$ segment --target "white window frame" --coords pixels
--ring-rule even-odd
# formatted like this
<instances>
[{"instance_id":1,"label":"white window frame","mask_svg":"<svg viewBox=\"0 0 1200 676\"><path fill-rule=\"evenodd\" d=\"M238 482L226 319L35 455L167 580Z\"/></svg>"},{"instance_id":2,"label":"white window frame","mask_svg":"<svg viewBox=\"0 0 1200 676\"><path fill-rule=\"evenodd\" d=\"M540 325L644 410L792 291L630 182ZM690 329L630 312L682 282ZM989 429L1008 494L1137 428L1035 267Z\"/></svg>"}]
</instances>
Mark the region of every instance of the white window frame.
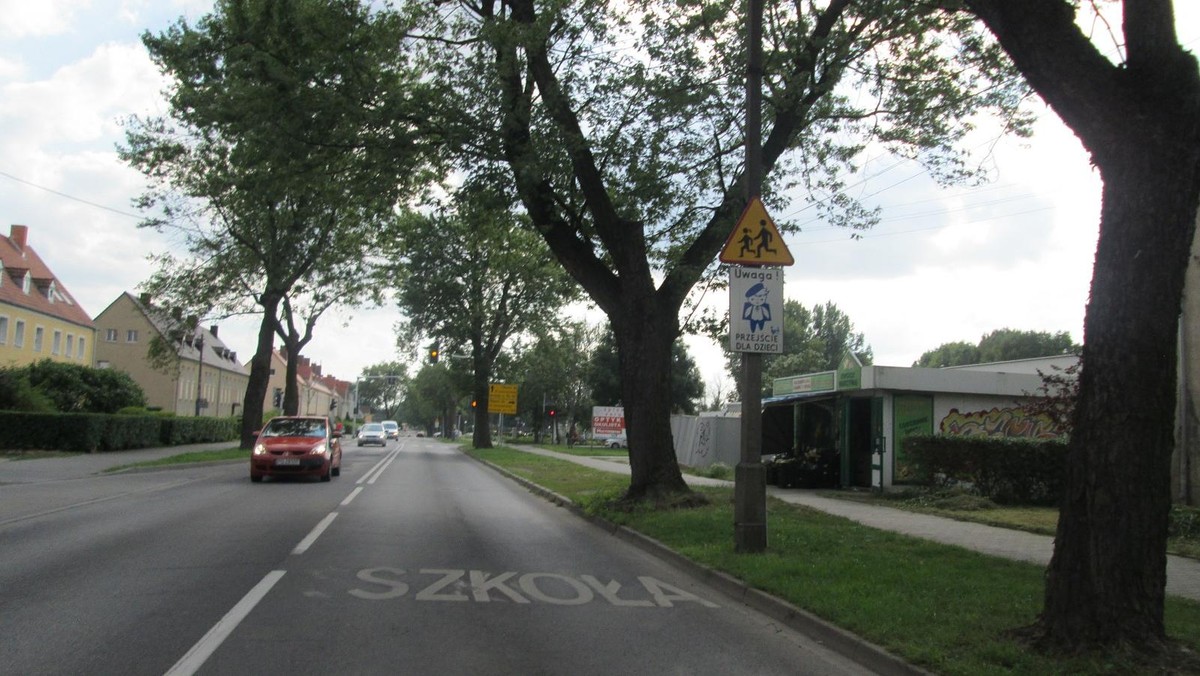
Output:
<instances>
[{"instance_id":1,"label":"white window frame","mask_svg":"<svg viewBox=\"0 0 1200 676\"><path fill-rule=\"evenodd\" d=\"M119 338L119 330L115 328L107 328L105 334L105 342L117 342Z\"/></svg>"},{"instance_id":2,"label":"white window frame","mask_svg":"<svg viewBox=\"0 0 1200 676\"><path fill-rule=\"evenodd\" d=\"M84 360L86 353L85 342L86 338L83 336L79 336L76 345L76 351L77 349L76 358L79 360Z\"/></svg>"},{"instance_id":3,"label":"white window frame","mask_svg":"<svg viewBox=\"0 0 1200 676\"><path fill-rule=\"evenodd\" d=\"M63 338L63 332L60 330L53 330L52 336L51 355L57 356L61 354Z\"/></svg>"},{"instance_id":4,"label":"white window frame","mask_svg":"<svg viewBox=\"0 0 1200 676\"><path fill-rule=\"evenodd\" d=\"M43 348L45 328L37 325L34 330L34 334L33 351L36 353L41 353Z\"/></svg>"},{"instance_id":5,"label":"white window frame","mask_svg":"<svg viewBox=\"0 0 1200 676\"><path fill-rule=\"evenodd\" d=\"M18 319L15 323L14 330L14 347L19 349L24 347L26 322L23 320Z\"/></svg>"},{"instance_id":6,"label":"white window frame","mask_svg":"<svg viewBox=\"0 0 1200 676\"><path fill-rule=\"evenodd\" d=\"M8 345L9 316L0 315L0 345Z\"/></svg>"},{"instance_id":7,"label":"white window frame","mask_svg":"<svg viewBox=\"0 0 1200 676\"><path fill-rule=\"evenodd\" d=\"M128 329L126 335L126 343L137 343L139 338L139 333L137 329Z\"/></svg>"}]
</instances>

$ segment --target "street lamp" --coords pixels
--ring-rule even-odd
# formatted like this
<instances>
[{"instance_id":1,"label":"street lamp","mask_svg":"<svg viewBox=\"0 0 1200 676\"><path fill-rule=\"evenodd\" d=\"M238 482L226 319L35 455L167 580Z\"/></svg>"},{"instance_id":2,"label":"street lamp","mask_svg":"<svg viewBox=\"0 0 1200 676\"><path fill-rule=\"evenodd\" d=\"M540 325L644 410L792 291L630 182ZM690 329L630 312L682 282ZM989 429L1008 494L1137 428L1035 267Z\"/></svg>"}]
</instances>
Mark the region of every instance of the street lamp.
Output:
<instances>
[{"instance_id":1,"label":"street lamp","mask_svg":"<svg viewBox=\"0 0 1200 676\"><path fill-rule=\"evenodd\" d=\"M202 332L197 328L197 338L194 344L199 352L197 375L197 389L195 405L195 417L199 417L201 413L202 397L202 373L204 349L204 341Z\"/></svg>"}]
</instances>

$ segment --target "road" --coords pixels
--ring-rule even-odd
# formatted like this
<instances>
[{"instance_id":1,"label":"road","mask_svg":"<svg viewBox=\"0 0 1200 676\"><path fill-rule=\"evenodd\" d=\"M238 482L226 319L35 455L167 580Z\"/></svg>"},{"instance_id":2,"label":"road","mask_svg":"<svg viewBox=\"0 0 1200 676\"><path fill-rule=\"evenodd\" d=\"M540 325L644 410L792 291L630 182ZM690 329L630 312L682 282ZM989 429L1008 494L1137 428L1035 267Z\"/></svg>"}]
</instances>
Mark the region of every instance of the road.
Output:
<instances>
[{"instance_id":1,"label":"road","mask_svg":"<svg viewBox=\"0 0 1200 676\"><path fill-rule=\"evenodd\" d=\"M771 674L862 674L866 670L524 489L440 441L405 437L383 449L346 446L342 475L329 483L281 480L252 485L242 463L6 485L0 468L0 672L18 674Z\"/></svg>"}]
</instances>

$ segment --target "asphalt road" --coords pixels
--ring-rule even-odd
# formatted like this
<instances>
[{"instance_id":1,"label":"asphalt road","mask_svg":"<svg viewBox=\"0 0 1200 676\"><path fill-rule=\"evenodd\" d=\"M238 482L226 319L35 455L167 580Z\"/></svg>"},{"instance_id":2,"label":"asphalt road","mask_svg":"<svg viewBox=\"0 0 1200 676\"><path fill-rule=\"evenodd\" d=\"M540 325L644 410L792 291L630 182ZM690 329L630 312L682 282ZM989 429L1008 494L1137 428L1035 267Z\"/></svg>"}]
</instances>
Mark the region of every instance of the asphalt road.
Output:
<instances>
[{"instance_id":1,"label":"asphalt road","mask_svg":"<svg viewBox=\"0 0 1200 676\"><path fill-rule=\"evenodd\" d=\"M242 463L7 485L0 467L0 672L20 674L860 674L866 670L541 498L438 441L408 437L383 449L346 446L342 475L329 483L281 480L252 485Z\"/></svg>"}]
</instances>

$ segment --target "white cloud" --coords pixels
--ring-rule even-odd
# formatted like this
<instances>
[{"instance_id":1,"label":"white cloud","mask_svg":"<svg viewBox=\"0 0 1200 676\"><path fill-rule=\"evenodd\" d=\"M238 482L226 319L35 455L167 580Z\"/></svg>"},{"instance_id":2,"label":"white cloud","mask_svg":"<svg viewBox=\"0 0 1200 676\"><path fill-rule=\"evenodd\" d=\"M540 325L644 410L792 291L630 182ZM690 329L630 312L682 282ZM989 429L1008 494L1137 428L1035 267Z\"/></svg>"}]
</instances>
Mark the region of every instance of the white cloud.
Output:
<instances>
[{"instance_id":1,"label":"white cloud","mask_svg":"<svg viewBox=\"0 0 1200 676\"><path fill-rule=\"evenodd\" d=\"M0 17L4 17L0 24L0 38L12 39L33 36L45 36L65 33L71 26L78 10L85 9L91 5L90 0L0 0Z\"/></svg>"}]
</instances>

